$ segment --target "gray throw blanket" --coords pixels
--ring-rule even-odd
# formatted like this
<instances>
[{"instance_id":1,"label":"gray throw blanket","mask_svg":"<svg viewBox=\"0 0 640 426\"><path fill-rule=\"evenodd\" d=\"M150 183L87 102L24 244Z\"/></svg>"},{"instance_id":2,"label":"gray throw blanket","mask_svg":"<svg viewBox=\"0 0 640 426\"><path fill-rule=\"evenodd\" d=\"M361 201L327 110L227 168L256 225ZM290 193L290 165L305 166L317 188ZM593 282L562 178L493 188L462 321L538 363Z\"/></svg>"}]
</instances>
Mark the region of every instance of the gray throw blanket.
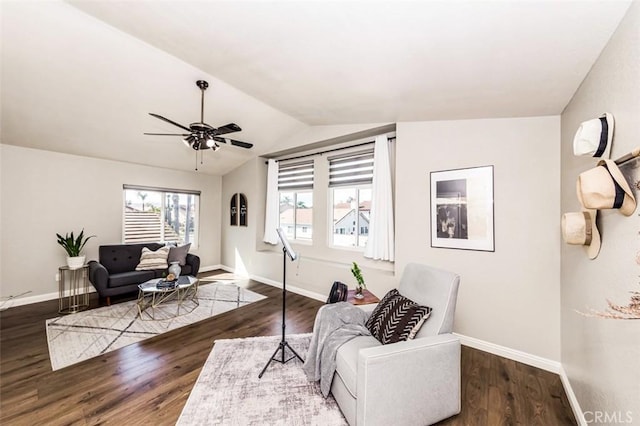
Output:
<instances>
[{"instance_id":1,"label":"gray throw blanket","mask_svg":"<svg viewBox=\"0 0 640 426\"><path fill-rule=\"evenodd\" d=\"M333 304L325 305L319 310L315 321L313 333L303 370L310 381L320 381L321 392L325 398L329 395L331 385L336 367L336 354L341 345L358 336L366 336L371 334L365 325L368 315L365 311L347 302L341 302Z\"/></svg>"}]
</instances>

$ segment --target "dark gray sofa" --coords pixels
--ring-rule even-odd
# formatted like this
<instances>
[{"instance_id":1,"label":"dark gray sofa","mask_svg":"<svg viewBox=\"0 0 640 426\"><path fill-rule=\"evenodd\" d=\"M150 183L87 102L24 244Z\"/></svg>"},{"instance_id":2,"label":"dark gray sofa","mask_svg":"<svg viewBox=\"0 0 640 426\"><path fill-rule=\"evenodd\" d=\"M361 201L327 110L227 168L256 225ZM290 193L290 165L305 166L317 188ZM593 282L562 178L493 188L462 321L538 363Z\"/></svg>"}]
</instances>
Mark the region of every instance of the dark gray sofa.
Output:
<instances>
[{"instance_id":1,"label":"dark gray sofa","mask_svg":"<svg viewBox=\"0 0 640 426\"><path fill-rule=\"evenodd\" d=\"M106 304L110 305L110 297L138 291L138 284L154 278L161 278L167 274L167 269L136 271L136 267L140 260L142 248L146 247L154 251L163 246L163 244L155 243L145 243L143 244L135 244L105 245L99 247L99 261L93 260L89 262L89 280L96 289L99 296L106 299ZM181 267L181 275L189 275L196 276L200 266L200 258L196 255L188 253L186 259L186 264Z\"/></svg>"}]
</instances>

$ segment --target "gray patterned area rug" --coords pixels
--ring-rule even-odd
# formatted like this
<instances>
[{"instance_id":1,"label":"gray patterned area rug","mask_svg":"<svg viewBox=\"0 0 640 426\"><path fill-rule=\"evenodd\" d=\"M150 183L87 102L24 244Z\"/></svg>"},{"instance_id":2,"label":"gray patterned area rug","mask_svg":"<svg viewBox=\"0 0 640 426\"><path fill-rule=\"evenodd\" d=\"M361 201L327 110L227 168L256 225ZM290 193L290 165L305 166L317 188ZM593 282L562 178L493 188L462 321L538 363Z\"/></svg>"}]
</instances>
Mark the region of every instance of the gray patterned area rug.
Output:
<instances>
[{"instance_id":1,"label":"gray patterned area rug","mask_svg":"<svg viewBox=\"0 0 640 426\"><path fill-rule=\"evenodd\" d=\"M199 306L189 313L172 318L151 320L140 318L136 301L131 301L54 318L46 321L46 330L52 369L56 370L73 364L178 328L185 326L266 298L267 297L230 283L213 283L199 286L198 291Z\"/></svg>"},{"instance_id":2,"label":"gray patterned area rug","mask_svg":"<svg viewBox=\"0 0 640 426\"><path fill-rule=\"evenodd\" d=\"M306 425L330 426L347 424L335 401L331 395L326 399L322 396L319 385L315 382L309 382L302 369L302 363L295 359L284 364L272 362L262 378L258 380L258 375L278 346L282 336L271 336L240 339L217 340L202 370L177 423L182 426L201 425L275 425L291 426ZM312 334L287 335L287 341L299 355L305 358Z\"/></svg>"}]
</instances>

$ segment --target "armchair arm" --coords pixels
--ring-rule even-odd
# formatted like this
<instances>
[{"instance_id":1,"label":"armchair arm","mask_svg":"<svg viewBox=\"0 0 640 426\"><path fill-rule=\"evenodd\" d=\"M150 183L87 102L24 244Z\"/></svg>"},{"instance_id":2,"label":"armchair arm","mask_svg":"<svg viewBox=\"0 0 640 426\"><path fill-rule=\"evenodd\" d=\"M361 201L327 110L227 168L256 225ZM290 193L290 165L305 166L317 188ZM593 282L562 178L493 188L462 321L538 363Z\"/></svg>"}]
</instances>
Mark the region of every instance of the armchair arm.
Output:
<instances>
[{"instance_id":1,"label":"armchair arm","mask_svg":"<svg viewBox=\"0 0 640 426\"><path fill-rule=\"evenodd\" d=\"M92 283L100 297L104 297L104 293L107 288L108 284L109 274L107 270L103 265L96 261L94 260L89 262L89 281Z\"/></svg>"},{"instance_id":2,"label":"armchair arm","mask_svg":"<svg viewBox=\"0 0 640 426\"><path fill-rule=\"evenodd\" d=\"M459 413L461 406L460 382L461 378L460 363L460 340L451 333L433 336L359 350L357 372L357 408L356 421L358 425L428 425Z\"/></svg>"},{"instance_id":3,"label":"armchair arm","mask_svg":"<svg viewBox=\"0 0 640 426\"><path fill-rule=\"evenodd\" d=\"M189 253L187 253L186 259L186 263L190 265L191 265L192 270L191 271L191 275L195 277L196 277L199 271L200 265L200 260L199 256Z\"/></svg>"}]
</instances>

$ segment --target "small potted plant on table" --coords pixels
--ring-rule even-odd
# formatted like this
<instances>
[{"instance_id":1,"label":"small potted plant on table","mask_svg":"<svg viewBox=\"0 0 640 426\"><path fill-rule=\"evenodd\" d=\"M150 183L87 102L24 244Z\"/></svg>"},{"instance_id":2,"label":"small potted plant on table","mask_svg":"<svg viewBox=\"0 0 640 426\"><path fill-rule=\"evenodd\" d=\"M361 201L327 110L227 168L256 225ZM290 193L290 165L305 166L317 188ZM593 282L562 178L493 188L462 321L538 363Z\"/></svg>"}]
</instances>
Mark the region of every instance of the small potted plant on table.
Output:
<instances>
[{"instance_id":1,"label":"small potted plant on table","mask_svg":"<svg viewBox=\"0 0 640 426\"><path fill-rule=\"evenodd\" d=\"M357 282L356 291L354 297L358 299L364 298L363 292L366 287L362 273L357 263L353 262L352 266L351 271Z\"/></svg>"},{"instance_id":2,"label":"small potted plant on table","mask_svg":"<svg viewBox=\"0 0 640 426\"><path fill-rule=\"evenodd\" d=\"M95 235L84 238L84 231L83 229L76 239L72 230L71 234L66 234L63 238L60 234L56 234L58 238L58 243L64 248L68 255L67 260L67 264L70 269L77 269L83 267L85 260L85 256L80 254L89 239L95 237Z\"/></svg>"}]
</instances>

